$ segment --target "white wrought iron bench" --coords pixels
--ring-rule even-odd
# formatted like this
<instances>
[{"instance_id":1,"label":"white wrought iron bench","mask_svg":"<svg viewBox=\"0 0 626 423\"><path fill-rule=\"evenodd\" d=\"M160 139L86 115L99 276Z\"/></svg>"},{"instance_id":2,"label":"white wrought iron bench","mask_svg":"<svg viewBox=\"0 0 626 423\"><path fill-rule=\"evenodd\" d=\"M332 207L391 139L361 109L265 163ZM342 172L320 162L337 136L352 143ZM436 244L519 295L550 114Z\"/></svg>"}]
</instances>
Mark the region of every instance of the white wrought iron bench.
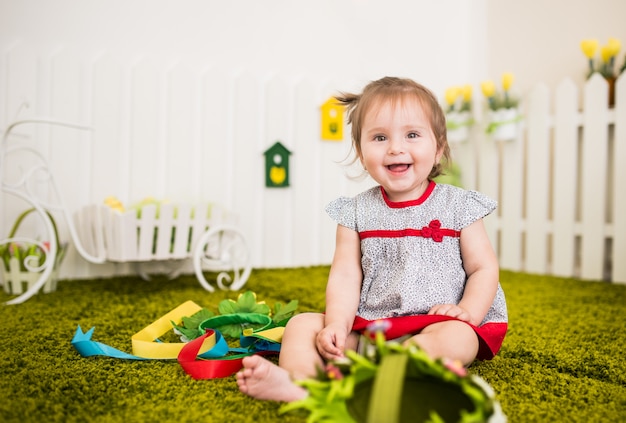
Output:
<instances>
[{"instance_id":1,"label":"white wrought iron bench","mask_svg":"<svg viewBox=\"0 0 626 423\"><path fill-rule=\"evenodd\" d=\"M31 276L12 283L27 285L25 291L4 304L18 304L27 300L40 291L53 274L59 249L58 239L52 213L59 213L66 225L73 245L81 256L90 263L121 262L140 263L161 260L175 261L192 260L195 275L204 289L212 292L215 288L205 279L205 272L217 273L216 282L220 289L238 290L246 283L251 271L251 262L245 237L237 227L233 214L215 205L164 204L159 206L149 205L142 207L139 216L136 210L120 213L103 204L85 206L72 216L63 202L44 156L38 151L19 142L9 143L11 131L18 126L29 124L57 125L82 130L90 130L86 127L49 119L29 119L12 122L4 132L0 149L0 184L3 201L15 196L30 205L41 220L46 237L46 242L30 237L16 236L0 239L0 247L9 248L12 244L19 243L33 245L46 253L42 264L41 257L23 257L20 264ZM29 156L28 166L17 167L17 172L7 175L7 164L24 156ZM47 199L42 199L38 189L44 183L47 187ZM17 260L7 260L6 266L16 266ZM13 267L6 273L14 276L18 273ZM170 277L176 277L179 272L171 272ZM140 273L142 277L147 278L146 274Z\"/></svg>"}]
</instances>

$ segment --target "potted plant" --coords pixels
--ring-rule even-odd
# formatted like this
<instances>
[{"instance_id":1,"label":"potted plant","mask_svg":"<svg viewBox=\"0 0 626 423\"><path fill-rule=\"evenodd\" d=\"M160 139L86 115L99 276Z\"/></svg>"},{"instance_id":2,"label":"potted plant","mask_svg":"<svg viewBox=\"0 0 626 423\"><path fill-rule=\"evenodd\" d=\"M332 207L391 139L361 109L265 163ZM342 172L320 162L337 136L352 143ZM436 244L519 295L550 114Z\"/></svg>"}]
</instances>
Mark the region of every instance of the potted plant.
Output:
<instances>
[{"instance_id":1,"label":"potted plant","mask_svg":"<svg viewBox=\"0 0 626 423\"><path fill-rule=\"evenodd\" d=\"M461 87L457 86L450 87L445 91L446 111L446 116L447 138L449 142L455 143L467 140L469 133L469 129L474 122L472 115L472 85L465 85Z\"/></svg>"},{"instance_id":2,"label":"potted plant","mask_svg":"<svg viewBox=\"0 0 626 423\"><path fill-rule=\"evenodd\" d=\"M502 74L502 92L497 91L496 86L493 81L488 80L481 83L481 89L483 94L487 100L488 112L488 119L489 123L486 129L487 133L492 135L496 141L503 141L514 140L517 135L518 125L521 120L521 115L518 108L519 104L519 99L511 93L511 89L514 79L514 75L509 72Z\"/></svg>"},{"instance_id":3,"label":"potted plant","mask_svg":"<svg viewBox=\"0 0 626 423\"><path fill-rule=\"evenodd\" d=\"M614 106L615 100L615 82L617 78L626 68L626 56L620 69L616 69L616 58L621 49L621 40L614 38L609 38L607 44L599 48L599 42L595 39L588 39L582 40L580 46L583 53L588 58L588 67L587 78L591 77L592 73L598 72L604 77L607 82L609 90L608 101L609 107ZM599 49L600 55L600 60L596 60L596 54Z\"/></svg>"},{"instance_id":4,"label":"potted plant","mask_svg":"<svg viewBox=\"0 0 626 423\"><path fill-rule=\"evenodd\" d=\"M404 346L398 342L385 340L384 333L387 321L372 322L360 343L361 354L348 350L344 359L329 362L324 368L320 368L315 378L301 380L296 382L307 389L309 395L304 399L286 404L281 407L280 412L302 411L309 412L307 422L344 422L348 423L371 422L453 422L467 423L476 422L503 423L507 420L493 389L485 380L468 372L460 362L444 359L433 359L416 345Z\"/></svg>"},{"instance_id":5,"label":"potted plant","mask_svg":"<svg viewBox=\"0 0 626 423\"><path fill-rule=\"evenodd\" d=\"M23 238L16 238L15 236L21 224L27 216L36 210L32 208L22 213L16 220L9 234L7 242L0 245L0 254L2 278L5 292L12 295L20 295L36 282L44 268L44 264L50 249L50 241L40 242ZM43 286L43 292L48 293L56 290L56 272L65 255L68 243L60 244L56 223L51 214L47 213L53 228L57 251L52 263L53 269L50 277Z\"/></svg>"}]
</instances>

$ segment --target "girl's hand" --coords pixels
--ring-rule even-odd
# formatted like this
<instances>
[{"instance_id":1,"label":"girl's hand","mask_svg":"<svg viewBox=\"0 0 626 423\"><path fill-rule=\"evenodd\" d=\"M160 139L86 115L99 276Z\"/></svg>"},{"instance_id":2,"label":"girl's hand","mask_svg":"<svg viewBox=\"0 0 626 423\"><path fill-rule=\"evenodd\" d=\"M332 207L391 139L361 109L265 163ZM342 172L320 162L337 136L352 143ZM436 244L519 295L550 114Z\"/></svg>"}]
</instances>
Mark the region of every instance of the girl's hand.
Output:
<instances>
[{"instance_id":1,"label":"girl's hand","mask_svg":"<svg viewBox=\"0 0 626 423\"><path fill-rule=\"evenodd\" d=\"M342 328L338 325L331 324L327 326L318 333L316 340L316 346L320 355L326 360L338 359L344 357L345 342L348 334L344 328Z\"/></svg>"},{"instance_id":2,"label":"girl's hand","mask_svg":"<svg viewBox=\"0 0 626 423\"><path fill-rule=\"evenodd\" d=\"M469 312L461 307L457 305L453 304L441 304L433 306L429 311L428 315L443 315L453 317L463 321L470 322L471 320L471 316Z\"/></svg>"}]
</instances>

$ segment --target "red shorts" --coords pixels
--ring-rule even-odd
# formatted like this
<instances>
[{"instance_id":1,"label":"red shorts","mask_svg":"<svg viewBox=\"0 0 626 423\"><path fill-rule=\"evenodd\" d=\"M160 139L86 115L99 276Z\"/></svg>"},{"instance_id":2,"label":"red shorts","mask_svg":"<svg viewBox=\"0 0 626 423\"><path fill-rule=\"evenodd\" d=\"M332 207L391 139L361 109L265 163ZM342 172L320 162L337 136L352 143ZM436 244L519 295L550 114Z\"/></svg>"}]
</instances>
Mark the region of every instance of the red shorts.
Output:
<instances>
[{"instance_id":1,"label":"red shorts","mask_svg":"<svg viewBox=\"0 0 626 423\"><path fill-rule=\"evenodd\" d=\"M409 335L416 334L429 325L440 322L450 320L459 320L453 317L440 315L416 315L412 316L406 316L392 317L378 320L384 320L392 324L385 333L387 339L395 339L405 335ZM486 323L480 326L475 326L467 322L462 322L469 325L474 330L478 337L479 341L479 350L476 358L481 360L492 359L500 349L509 325L505 322L496 322ZM354 322L352 329L360 333L364 332L372 321L356 316Z\"/></svg>"}]
</instances>

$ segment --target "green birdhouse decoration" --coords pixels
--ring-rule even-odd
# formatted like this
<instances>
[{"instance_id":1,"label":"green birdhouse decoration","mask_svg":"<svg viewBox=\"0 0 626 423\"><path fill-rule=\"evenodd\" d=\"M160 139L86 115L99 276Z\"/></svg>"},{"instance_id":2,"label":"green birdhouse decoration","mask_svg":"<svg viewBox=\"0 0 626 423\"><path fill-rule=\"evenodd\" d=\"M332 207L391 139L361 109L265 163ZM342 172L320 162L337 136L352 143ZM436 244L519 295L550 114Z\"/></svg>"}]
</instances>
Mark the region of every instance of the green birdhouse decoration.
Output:
<instances>
[{"instance_id":1,"label":"green birdhouse decoration","mask_svg":"<svg viewBox=\"0 0 626 423\"><path fill-rule=\"evenodd\" d=\"M270 188L289 187L289 157L291 153L288 149L279 142L277 142L264 152L265 160L265 173L266 187Z\"/></svg>"}]
</instances>

